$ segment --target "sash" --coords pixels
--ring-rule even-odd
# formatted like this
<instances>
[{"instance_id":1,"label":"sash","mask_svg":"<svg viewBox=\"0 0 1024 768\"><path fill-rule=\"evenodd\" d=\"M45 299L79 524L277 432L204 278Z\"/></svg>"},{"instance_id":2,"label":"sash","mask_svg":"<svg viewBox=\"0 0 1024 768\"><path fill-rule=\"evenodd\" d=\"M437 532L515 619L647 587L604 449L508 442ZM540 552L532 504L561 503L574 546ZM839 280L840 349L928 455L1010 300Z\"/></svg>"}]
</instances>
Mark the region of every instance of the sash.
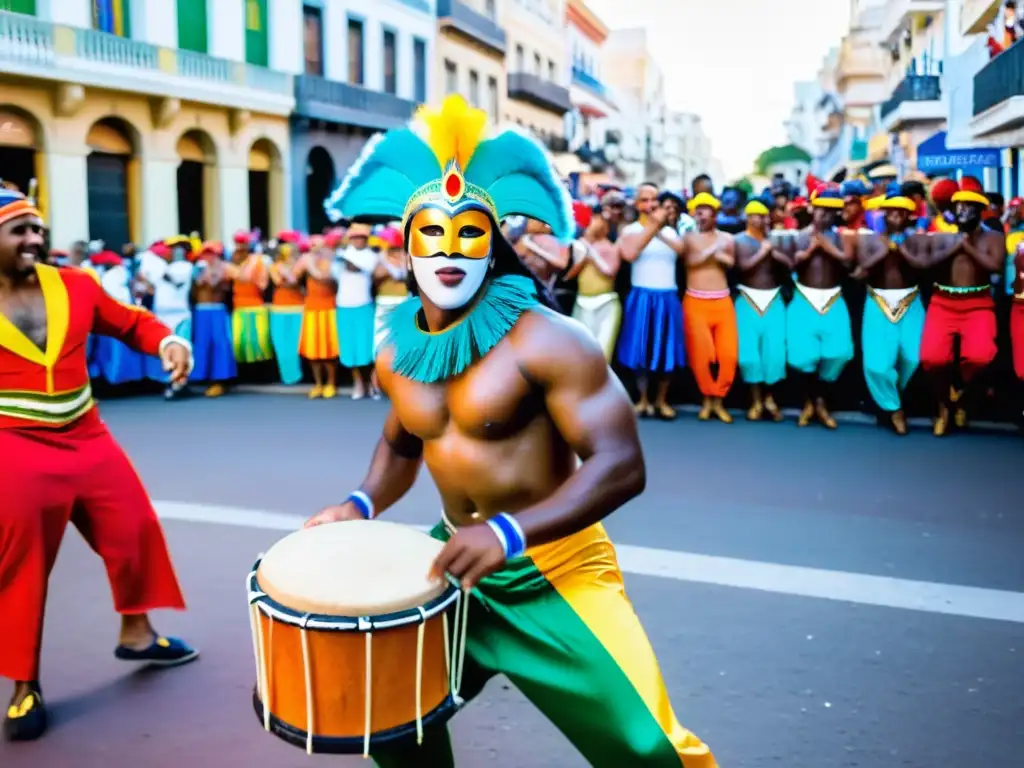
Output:
<instances>
[{"instance_id":1,"label":"sash","mask_svg":"<svg viewBox=\"0 0 1024 768\"><path fill-rule=\"evenodd\" d=\"M743 296L760 315L764 315L771 304L779 294L781 288L762 289L754 288L739 284L738 289Z\"/></svg>"},{"instance_id":2,"label":"sash","mask_svg":"<svg viewBox=\"0 0 1024 768\"><path fill-rule=\"evenodd\" d=\"M919 287L884 289L867 286L868 293L892 324L898 323L917 297L919 292Z\"/></svg>"},{"instance_id":3,"label":"sash","mask_svg":"<svg viewBox=\"0 0 1024 768\"><path fill-rule=\"evenodd\" d=\"M819 314L823 315L827 313L832 306L841 296L841 287L821 288L810 287L797 282L796 288Z\"/></svg>"}]
</instances>

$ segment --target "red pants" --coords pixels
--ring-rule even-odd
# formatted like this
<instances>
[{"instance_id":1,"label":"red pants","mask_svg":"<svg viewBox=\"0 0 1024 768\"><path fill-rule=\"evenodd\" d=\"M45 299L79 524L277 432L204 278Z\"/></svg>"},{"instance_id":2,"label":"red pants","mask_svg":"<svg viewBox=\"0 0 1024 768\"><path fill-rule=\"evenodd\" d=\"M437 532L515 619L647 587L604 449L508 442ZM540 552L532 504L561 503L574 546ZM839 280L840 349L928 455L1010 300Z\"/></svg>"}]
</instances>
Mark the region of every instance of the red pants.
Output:
<instances>
[{"instance_id":1,"label":"red pants","mask_svg":"<svg viewBox=\"0 0 1024 768\"><path fill-rule=\"evenodd\" d=\"M1019 380L1024 381L1024 301L1016 299L1011 308L1010 326L1014 371Z\"/></svg>"},{"instance_id":2,"label":"red pants","mask_svg":"<svg viewBox=\"0 0 1024 768\"><path fill-rule=\"evenodd\" d=\"M141 614L157 608L184 609L184 601L168 553L160 524L140 479L94 409L71 425L57 429L33 428L0 428L0 607L4 630L0 631L0 676L18 680L37 680L47 582L67 524L70 519L105 564L117 612L124 614Z\"/></svg>"},{"instance_id":3,"label":"red pants","mask_svg":"<svg viewBox=\"0 0 1024 768\"><path fill-rule=\"evenodd\" d=\"M927 312L921 342L921 366L929 372L954 365L957 361L953 357L955 338L960 338L960 374L965 384L991 363L997 354L996 338L997 328L993 299L989 293L957 296L936 291L932 296Z\"/></svg>"}]
</instances>

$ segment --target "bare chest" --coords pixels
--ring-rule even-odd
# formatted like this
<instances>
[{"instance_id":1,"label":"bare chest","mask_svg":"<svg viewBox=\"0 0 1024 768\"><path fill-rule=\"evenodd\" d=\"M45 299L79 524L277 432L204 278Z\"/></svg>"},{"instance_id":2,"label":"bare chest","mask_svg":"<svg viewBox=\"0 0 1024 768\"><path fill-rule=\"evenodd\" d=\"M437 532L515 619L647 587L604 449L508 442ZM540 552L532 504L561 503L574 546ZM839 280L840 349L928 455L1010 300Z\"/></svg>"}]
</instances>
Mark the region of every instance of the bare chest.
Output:
<instances>
[{"instance_id":1,"label":"bare chest","mask_svg":"<svg viewBox=\"0 0 1024 768\"><path fill-rule=\"evenodd\" d=\"M404 428L427 443L452 437L486 441L506 440L521 431L542 409L543 403L538 391L523 375L518 366L513 350L506 342L499 345L460 376L450 381L434 384L424 384L396 376L390 394L398 417Z\"/></svg>"},{"instance_id":2,"label":"bare chest","mask_svg":"<svg viewBox=\"0 0 1024 768\"><path fill-rule=\"evenodd\" d=\"M0 300L0 312L12 325L41 350L45 350L47 339L47 324L45 303L41 292L32 292Z\"/></svg>"}]
</instances>

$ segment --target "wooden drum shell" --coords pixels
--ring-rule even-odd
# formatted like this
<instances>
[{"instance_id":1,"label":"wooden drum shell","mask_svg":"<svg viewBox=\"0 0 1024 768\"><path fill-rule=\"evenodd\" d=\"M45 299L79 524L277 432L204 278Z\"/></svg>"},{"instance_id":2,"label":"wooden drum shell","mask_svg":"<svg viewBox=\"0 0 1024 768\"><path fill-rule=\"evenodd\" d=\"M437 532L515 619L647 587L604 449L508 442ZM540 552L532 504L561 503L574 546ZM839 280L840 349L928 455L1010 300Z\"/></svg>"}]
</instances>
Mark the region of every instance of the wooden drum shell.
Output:
<instances>
[{"instance_id":1,"label":"wooden drum shell","mask_svg":"<svg viewBox=\"0 0 1024 768\"><path fill-rule=\"evenodd\" d=\"M263 647L261 662L265 665L266 679L259 692L269 706L272 717L293 732L305 734L312 731L315 740L352 740L352 751L362 751L366 727L367 633L359 631L334 631L301 627L276 620L257 608ZM422 654L422 683L420 704L417 708L417 655L419 624L413 624L374 631L370 636L370 720L371 742L382 732L409 726L414 730L418 714L425 722L430 714L449 703L450 686L446 650L444 614L439 614L425 621ZM308 707L302 637L303 632L307 634L308 659L312 681L312 708ZM342 751L319 746L315 751Z\"/></svg>"}]
</instances>

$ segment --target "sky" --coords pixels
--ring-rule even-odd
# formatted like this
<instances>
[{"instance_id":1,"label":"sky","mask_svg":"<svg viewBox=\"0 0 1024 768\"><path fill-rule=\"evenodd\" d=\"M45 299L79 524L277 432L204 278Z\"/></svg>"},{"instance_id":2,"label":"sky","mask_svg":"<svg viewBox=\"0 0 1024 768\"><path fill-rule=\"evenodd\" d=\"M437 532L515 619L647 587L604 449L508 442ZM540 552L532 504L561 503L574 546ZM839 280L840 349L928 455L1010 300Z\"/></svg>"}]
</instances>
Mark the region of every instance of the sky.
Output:
<instances>
[{"instance_id":1,"label":"sky","mask_svg":"<svg viewBox=\"0 0 1024 768\"><path fill-rule=\"evenodd\" d=\"M850 0L609 0L586 0L587 4L610 28L646 27L651 51L665 73L666 98L669 108L700 114L712 144L712 153L721 160L729 182L750 172L755 158L766 148L787 142L783 124L793 104L794 82L814 79L827 50L838 45L848 26Z\"/></svg>"}]
</instances>

